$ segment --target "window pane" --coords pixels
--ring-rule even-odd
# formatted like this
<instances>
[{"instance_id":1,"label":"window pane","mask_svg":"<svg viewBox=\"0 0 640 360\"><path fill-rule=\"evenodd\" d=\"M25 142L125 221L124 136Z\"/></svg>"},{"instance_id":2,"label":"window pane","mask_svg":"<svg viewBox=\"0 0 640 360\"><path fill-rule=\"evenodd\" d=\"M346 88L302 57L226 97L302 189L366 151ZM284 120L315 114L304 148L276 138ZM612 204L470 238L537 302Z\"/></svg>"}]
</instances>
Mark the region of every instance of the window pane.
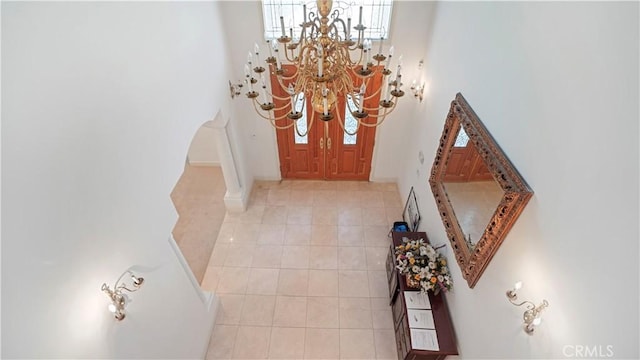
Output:
<instances>
[{"instance_id":1,"label":"window pane","mask_svg":"<svg viewBox=\"0 0 640 360\"><path fill-rule=\"evenodd\" d=\"M294 141L295 144L308 144L307 127L307 119L306 108L304 105L305 100L304 93L300 93L296 102L295 107L296 111L302 111L302 117L297 120L297 125L298 131L302 134L306 134L303 136L299 136L295 129L295 125L293 130L295 138Z\"/></svg>"},{"instance_id":2,"label":"window pane","mask_svg":"<svg viewBox=\"0 0 640 360\"><path fill-rule=\"evenodd\" d=\"M391 12L393 0L370 0L346 1L334 0L332 10L338 10L345 23L349 15L352 19L352 27L356 27L358 20L360 3L362 3L363 9L362 23L367 27L364 34L365 38L374 39L379 39L383 36L387 40L390 27ZM307 12L311 11L317 14L316 1L287 0L263 0L263 14L265 33L265 39L274 39L282 36L279 16L283 16L286 36L290 36L289 28L293 28L294 34L294 40L297 40L300 30L300 25L303 21L302 3L307 5ZM357 37L357 31L350 29L354 39Z\"/></svg>"},{"instance_id":3,"label":"window pane","mask_svg":"<svg viewBox=\"0 0 640 360\"><path fill-rule=\"evenodd\" d=\"M358 121L353 116L349 110L349 108L355 108L355 104L353 102L351 95L347 95L348 104L345 108L345 112L344 117L345 123L344 125L346 130L352 133L358 128ZM344 132L343 140L343 144L348 145L355 145L357 140L357 134L350 135Z\"/></svg>"},{"instance_id":4,"label":"window pane","mask_svg":"<svg viewBox=\"0 0 640 360\"><path fill-rule=\"evenodd\" d=\"M469 138L465 131L463 127L461 126L455 141L454 146L455 147L466 147L468 142L469 142Z\"/></svg>"}]
</instances>

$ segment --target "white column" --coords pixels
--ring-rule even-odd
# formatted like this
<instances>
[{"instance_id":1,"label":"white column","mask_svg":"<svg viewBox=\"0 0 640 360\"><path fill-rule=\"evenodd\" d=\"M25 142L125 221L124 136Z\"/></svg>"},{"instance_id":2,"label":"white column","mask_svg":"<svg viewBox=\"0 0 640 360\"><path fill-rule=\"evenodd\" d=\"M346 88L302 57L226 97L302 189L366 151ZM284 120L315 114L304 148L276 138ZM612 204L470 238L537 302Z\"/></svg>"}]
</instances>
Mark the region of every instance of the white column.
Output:
<instances>
[{"instance_id":1,"label":"white column","mask_svg":"<svg viewBox=\"0 0 640 360\"><path fill-rule=\"evenodd\" d=\"M240 182L229 138L228 130L229 118L224 118L220 112L219 112L211 124L214 130L214 135L216 143L222 171L227 191L225 195L224 200L227 210L231 212L242 212L246 210L248 199L248 194Z\"/></svg>"}]
</instances>

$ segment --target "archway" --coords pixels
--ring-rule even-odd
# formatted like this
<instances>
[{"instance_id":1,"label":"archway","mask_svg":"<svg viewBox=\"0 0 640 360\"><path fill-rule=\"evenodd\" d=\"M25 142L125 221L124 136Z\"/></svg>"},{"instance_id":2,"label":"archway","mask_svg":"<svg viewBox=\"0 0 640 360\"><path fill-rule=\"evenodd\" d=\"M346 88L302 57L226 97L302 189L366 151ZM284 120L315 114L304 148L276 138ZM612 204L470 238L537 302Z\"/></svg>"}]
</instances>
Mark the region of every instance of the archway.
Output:
<instances>
[{"instance_id":1,"label":"archway","mask_svg":"<svg viewBox=\"0 0 640 360\"><path fill-rule=\"evenodd\" d=\"M178 219L172 232L174 238L198 283L202 282L207 268L208 262L226 212L224 198L227 190L219 160L212 121L207 121L196 132L189 148L183 173L171 193L171 197L178 214Z\"/></svg>"}]
</instances>

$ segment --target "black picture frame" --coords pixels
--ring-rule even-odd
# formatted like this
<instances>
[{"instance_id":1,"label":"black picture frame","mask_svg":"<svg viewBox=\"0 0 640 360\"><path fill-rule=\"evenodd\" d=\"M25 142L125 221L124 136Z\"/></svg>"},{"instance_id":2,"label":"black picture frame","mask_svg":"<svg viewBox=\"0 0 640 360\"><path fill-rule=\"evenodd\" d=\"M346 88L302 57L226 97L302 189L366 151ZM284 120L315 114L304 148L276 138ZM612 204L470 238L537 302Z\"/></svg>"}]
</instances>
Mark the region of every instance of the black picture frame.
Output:
<instances>
[{"instance_id":1,"label":"black picture frame","mask_svg":"<svg viewBox=\"0 0 640 360\"><path fill-rule=\"evenodd\" d=\"M417 198L413 187L411 187L403 212L403 219L408 225L410 232L414 232L418 230L421 218L420 212L418 207Z\"/></svg>"}]
</instances>

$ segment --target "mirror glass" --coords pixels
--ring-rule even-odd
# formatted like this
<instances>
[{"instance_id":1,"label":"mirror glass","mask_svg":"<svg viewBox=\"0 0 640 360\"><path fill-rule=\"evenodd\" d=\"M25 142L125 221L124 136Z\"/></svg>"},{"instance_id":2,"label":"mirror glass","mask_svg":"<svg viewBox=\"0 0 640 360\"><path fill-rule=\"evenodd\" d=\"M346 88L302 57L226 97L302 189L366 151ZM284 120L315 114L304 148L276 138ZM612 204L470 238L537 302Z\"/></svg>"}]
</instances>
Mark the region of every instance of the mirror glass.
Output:
<instances>
[{"instance_id":1,"label":"mirror glass","mask_svg":"<svg viewBox=\"0 0 640 360\"><path fill-rule=\"evenodd\" d=\"M500 186L494 179L487 166L464 130L463 126L458 126L457 133L442 180L444 188L464 236L466 244L471 250L481 238L498 205L504 196L504 192Z\"/></svg>"},{"instance_id":2,"label":"mirror glass","mask_svg":"<svg viewBox=\"0 0 640 360\"><path fill-rule=\"evenodd\" d=\"M531 197L533 193L524 180L488 131L462 95L458 93L449 110L432 167L429 183L448 238L451 244L456 260L469 287L473 288Z\"/></svg>"}]
</instances>

